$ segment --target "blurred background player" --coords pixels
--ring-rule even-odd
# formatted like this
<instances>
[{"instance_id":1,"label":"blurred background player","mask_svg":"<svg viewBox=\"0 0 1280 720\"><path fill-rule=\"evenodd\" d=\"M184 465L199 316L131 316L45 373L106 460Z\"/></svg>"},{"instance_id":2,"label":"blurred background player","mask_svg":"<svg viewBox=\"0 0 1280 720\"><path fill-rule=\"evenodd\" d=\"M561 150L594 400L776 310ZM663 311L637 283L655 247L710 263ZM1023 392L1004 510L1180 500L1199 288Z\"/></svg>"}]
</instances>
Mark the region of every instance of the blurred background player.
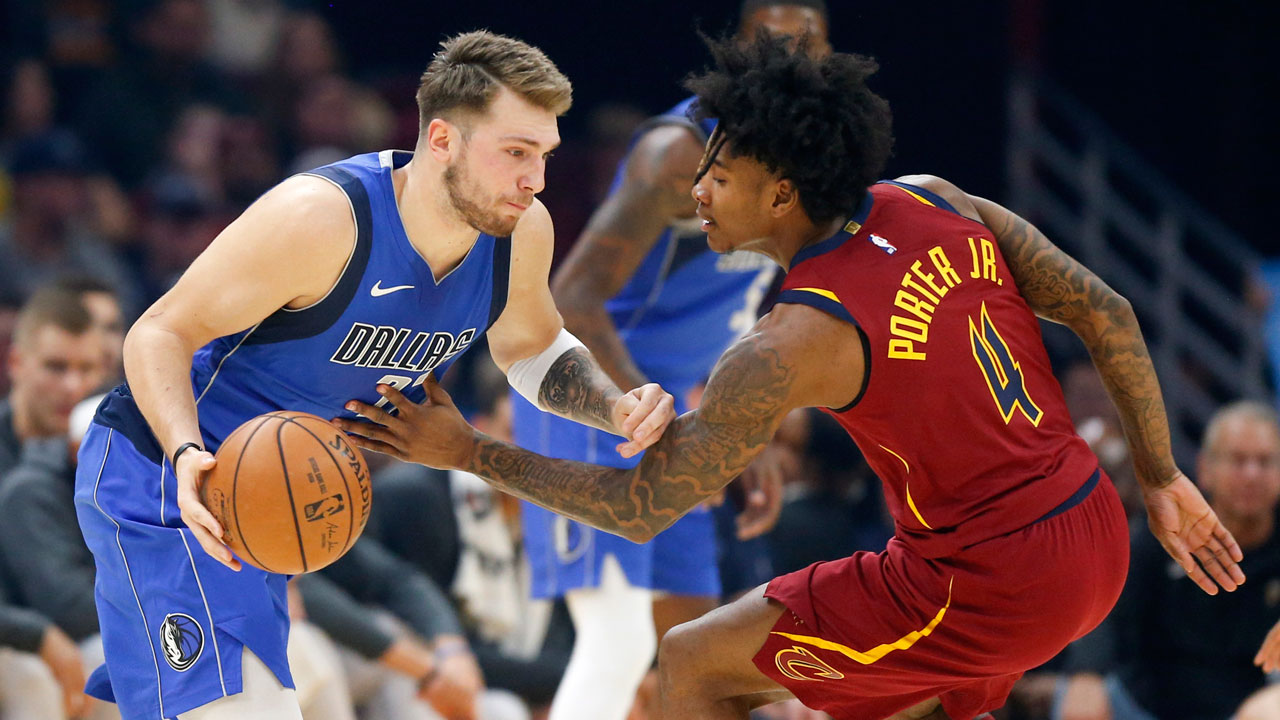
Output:
<instances>
[{"instance_id":1,"label":"blurred background player","mask_svg":"<svg viewBox=\"0 0 1280 720\"><path fill-rule=\"evenodd\" d=\"M681 413L724 349L753 325L778 268L765 257L747 252L721 256L708 249L688 192L715 120L693 121L690 98L643 124L616 173L612 188L552 281L553 292L568 329L580 337L619 386L656 381L674 395ZM525 503L522 528L532 569L535 597L566 597L576 629L574 653L552 706L551 720L622 720L655 654L658 641L669 627L702 615L719 604L721 593L715 520L707 507L697 509L647 545L639 545ZM627 467L637 462L616 453L617 437L542 413L513 393L516 443L549 456ZM742 4L738 36L749 39L759 32L807 38L814 53L828 52L828 19L823 0L749 0ZM767 531L777 516L782 459L764 457L756 470L771 487L747 495L754 505L739 524L740 538Z\"/></svg>"}]
</instances>

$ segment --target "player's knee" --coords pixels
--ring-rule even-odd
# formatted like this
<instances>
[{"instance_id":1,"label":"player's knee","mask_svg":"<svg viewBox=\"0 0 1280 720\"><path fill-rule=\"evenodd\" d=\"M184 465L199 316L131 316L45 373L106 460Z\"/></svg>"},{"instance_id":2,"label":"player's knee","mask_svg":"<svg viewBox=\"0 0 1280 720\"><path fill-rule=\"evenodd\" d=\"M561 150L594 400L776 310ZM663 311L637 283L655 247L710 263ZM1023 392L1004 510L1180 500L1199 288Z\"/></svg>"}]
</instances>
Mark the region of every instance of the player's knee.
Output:
<instances>
[{"instance_id":1,"label":"player's knee","mask_svg":"<svg viewBox=\"0 0 1280 720\"><path fill-rule=\"evenodd\" d=\"M666 633L658 649L658 667L660 683L664 689L672 687L673 682L680 680L688 680L697 673L700 667L705 666L697 661L700 653L706 649L698 623L694 621L675 626Z\"/></svg>"}]
</instances>

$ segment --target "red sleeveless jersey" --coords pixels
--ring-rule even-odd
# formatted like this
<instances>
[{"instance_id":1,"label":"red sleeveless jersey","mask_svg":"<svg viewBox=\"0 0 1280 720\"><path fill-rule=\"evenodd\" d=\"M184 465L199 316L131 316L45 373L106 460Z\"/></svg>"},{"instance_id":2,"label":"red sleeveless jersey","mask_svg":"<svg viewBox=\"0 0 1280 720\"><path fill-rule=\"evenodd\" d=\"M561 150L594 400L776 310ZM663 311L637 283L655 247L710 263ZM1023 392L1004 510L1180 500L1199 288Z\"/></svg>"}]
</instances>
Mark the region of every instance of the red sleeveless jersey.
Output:
<instances>
[{"instance_id":1,"label":"red sleeveless jersey","mask_svg":"<svg viewBox=\"0 0 1280 720\"><path fill-rule=\"evenodd\" d=\"M839 234L797 253L777 301L810 305L858 326L869 363L863 391L845 408L828 409L852 437L883 484L898 537L925 557L945 557L967 546L1026 527L1071 497L1096 471L1099 462L1074 429L1042 341L1037 319L1019 292L989 228L957 213L944 199L922 188L894 182L872 185L857 214Z\"/></svg>"}]
</instances>

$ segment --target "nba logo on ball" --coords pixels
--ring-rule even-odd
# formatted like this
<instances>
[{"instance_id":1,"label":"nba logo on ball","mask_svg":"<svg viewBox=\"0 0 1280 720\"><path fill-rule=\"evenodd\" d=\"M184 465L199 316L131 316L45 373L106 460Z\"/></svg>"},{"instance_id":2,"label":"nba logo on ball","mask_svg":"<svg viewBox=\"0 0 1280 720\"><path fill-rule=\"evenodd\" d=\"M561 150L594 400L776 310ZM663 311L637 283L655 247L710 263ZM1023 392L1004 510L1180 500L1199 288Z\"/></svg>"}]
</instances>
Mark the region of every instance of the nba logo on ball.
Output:
<instances>
[{"instance_id":1,"label":"nba logo on ball","mask_svg":"<svg viewBox=\"0 0 1280 720\"><path fill-rule=\"evenodd\" d=\"M203 648L204 638L203 629L191 616L179 613L171 613L166 616L160 628L161 647L166 660L171 667L180 673L190 668L199 658Z\"/></svg>"}]
</instances>

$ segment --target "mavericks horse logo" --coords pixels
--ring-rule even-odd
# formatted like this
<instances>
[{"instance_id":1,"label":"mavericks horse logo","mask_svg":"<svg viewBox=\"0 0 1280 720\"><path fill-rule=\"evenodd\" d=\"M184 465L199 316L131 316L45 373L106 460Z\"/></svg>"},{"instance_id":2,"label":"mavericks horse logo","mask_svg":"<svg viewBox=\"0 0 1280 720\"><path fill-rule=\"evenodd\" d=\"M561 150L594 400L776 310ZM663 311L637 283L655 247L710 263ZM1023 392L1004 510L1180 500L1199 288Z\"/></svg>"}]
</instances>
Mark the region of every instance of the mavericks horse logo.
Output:
<instances>
[{"instance_id":1,"label":"mavericks horse logo","mask_svg":"<svg viewBox=\"0 0 1280 720\"><path fill-rule=\"evenodd\" d=\"M161 648L168 664L176 671L183 672L190 668L199 658L203 649L204 637L203 628L190 616L179 612L166 615L160 627Z\"/></svg>"}]
</instances>

